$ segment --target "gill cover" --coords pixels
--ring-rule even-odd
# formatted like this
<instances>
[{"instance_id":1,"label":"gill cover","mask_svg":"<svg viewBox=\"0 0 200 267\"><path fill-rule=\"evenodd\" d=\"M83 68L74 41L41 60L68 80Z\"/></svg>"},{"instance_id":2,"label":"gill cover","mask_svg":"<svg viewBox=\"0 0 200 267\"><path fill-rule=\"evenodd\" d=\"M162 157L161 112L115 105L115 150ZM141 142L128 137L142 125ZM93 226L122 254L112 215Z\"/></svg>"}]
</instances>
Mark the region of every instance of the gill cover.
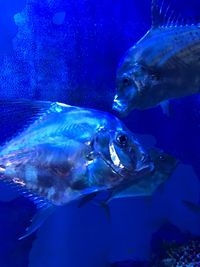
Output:
<instances>
[{"instance_id":1,"label":"gill cover","mask_svg":"<svg viewBox=\"0 0 200 267\"><path fill-rule=\"evenodd\" d=\"M114 172L120 176L123 177L137 176L140 172L149 170L152 166L148 157L147 153L143 150L141 146L135 138L130 134L128 130L127 131L121 128L115 131L111 130L107 130L106 127L100 127L98 131L96 136L95 149L100 154L102 158L112 170Z\"/></svg>"}]
</instances>

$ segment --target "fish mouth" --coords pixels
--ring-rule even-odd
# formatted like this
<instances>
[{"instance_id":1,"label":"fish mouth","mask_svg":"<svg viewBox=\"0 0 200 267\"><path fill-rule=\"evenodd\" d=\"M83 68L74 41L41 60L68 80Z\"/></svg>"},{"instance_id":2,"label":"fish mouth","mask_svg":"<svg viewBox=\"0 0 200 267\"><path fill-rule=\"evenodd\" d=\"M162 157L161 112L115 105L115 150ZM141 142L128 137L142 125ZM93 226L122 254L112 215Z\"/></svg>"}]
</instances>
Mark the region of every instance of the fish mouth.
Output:
<instances>
[{"instance_id":1,"label":"fish mouth","mask_svg":"<svg viewBox=\"0 0 200 267\"><path fill-rule=\"evenodd\" d=\"M117 112L117 113L121 115L119 116L125 116L127 115L129 111L127 103L125 101L119 100L116 96L115 99L114 99L112 107L113 111Z\"/></svg>"}]
</instances>

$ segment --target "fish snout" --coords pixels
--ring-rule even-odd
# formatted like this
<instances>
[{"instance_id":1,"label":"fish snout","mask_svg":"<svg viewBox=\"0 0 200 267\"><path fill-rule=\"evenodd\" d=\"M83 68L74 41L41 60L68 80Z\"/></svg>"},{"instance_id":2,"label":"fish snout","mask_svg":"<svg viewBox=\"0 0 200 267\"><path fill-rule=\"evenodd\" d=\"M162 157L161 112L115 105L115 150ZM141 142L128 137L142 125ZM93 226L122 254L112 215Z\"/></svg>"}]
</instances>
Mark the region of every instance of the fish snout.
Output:
<instances>
[{"instance_id":1,"label":"fish snout","mask_svg":"<svg viewBox=\"0 0 200 267\"><path fill-rule=\"evenodd\" d=\"M128 103L125 101L121 99L120 99L118 95L115 95L113 102L112 108L114 112L115 111L118 114L120 114L120 116L125 116L128 112Z\"/></svg>"}]
</instances>

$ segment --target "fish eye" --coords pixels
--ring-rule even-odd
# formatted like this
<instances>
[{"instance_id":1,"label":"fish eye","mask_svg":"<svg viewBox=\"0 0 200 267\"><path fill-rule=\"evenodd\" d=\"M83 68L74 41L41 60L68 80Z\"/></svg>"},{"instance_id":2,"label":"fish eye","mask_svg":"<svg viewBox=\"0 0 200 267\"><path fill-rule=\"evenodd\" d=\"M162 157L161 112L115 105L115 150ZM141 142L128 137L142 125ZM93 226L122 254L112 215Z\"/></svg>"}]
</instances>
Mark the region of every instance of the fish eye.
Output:
<instances>
[{"instance_id":1,"label":"fish eye","mask_svg":"<svg viewBox=\"0 0 200 267\"><path fill-rule=\"evenodd\" d=\"M156 81L159 81L160 79L161 78L159 73L157 72L152 72L151 74L151 78Z\"/></svg>"},{"instance_id":2,"label":"fish eye","mask_svg":"<svg viewBox=\"0 0 200 267\"><path fill-rule=\"evenodd\" d=\"M130 83L130 79L127 77L125 77L122 81L122 82L124 86L128 86Z\"/></svg>"},{"instance_id":3,"label":"fish eye","mask_svg":"<svg viewBox=\"0 0 200 267\"><path fill-rule=\"evenodd\" d=\"M152 78L157 81L161 80L160 79L159 75L154 75L156 74L152 75Z\"/></svg>"},{"instance_id":4,"label":"fish eye","mask_svg":"<svg viewBox=\"0 0 200 267\"><path fill-rule=\"evenodd\" d=\"M164 155L160 155L159 158L160 161L165 161L166 160L166 156Z\"/></svg>"},{"instance_id":5,"label":"fish eye","mask_svg":"<svg viewBox=\"0 0 200 267\"><path fill-rule=\"evenodd\" d=\"M117 143L121 146L126 146L126 145L128 141L128 139L127 135L123 133L119 133L116 138Z\"/></svg>"}]
</instances>

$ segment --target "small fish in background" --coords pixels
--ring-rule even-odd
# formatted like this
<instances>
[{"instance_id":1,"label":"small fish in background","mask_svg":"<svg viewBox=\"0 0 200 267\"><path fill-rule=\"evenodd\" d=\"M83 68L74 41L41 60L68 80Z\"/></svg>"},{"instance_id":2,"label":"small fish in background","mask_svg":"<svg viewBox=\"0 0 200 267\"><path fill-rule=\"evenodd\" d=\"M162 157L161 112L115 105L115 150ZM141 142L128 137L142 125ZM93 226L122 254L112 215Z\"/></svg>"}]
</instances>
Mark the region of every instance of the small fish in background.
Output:
<instances>
[{"instance_id":1,"label":"small fish in background","mask_svg":"<svg viewBox=\"0 0 200 267\"><path fill-rule=\"evenodd\" d=\"M120 63L117 71L116 86L116 93L113 105L113 109L123 116L127 115L132 109L145 109L153 107L160 104L166 114L169 112L168 101L170 99L191 95L199 92L200 88L200 24L186 24L174 15L174 12L170 12L169 9L164 10L163 4L159 7L156 0L152 0L152 27L133 47L128 50L125 56Z\"/></svg>"},{"instance_id":2,"label":"small fish in background","mask_svg":"<svg viewBox=\"0 0 200 267\"><path fill-rule=\"evenodd\" d=\"M33 201L36 205L38 210L32 220L32 224L26 229L26 233L20 239L28 236L40 227L46 218L58 207L66 204L70 202L95 193L108 190L112 190L123 185L123 189L133 181L138 180L149 173L154 169L154 165L146 151L136 138L123 124L119 119L107 113L95 110L75 107L59 103L36 101L0 101L0 113L1 117L0 124L1 131L5 133L11 124L15 124L15 120L20 125L20 129L14 128L7 141L0 147L0 181L6 183L20 194ZM19 123L20 118L26 122Z\"/></svg>"}]
</instances>

